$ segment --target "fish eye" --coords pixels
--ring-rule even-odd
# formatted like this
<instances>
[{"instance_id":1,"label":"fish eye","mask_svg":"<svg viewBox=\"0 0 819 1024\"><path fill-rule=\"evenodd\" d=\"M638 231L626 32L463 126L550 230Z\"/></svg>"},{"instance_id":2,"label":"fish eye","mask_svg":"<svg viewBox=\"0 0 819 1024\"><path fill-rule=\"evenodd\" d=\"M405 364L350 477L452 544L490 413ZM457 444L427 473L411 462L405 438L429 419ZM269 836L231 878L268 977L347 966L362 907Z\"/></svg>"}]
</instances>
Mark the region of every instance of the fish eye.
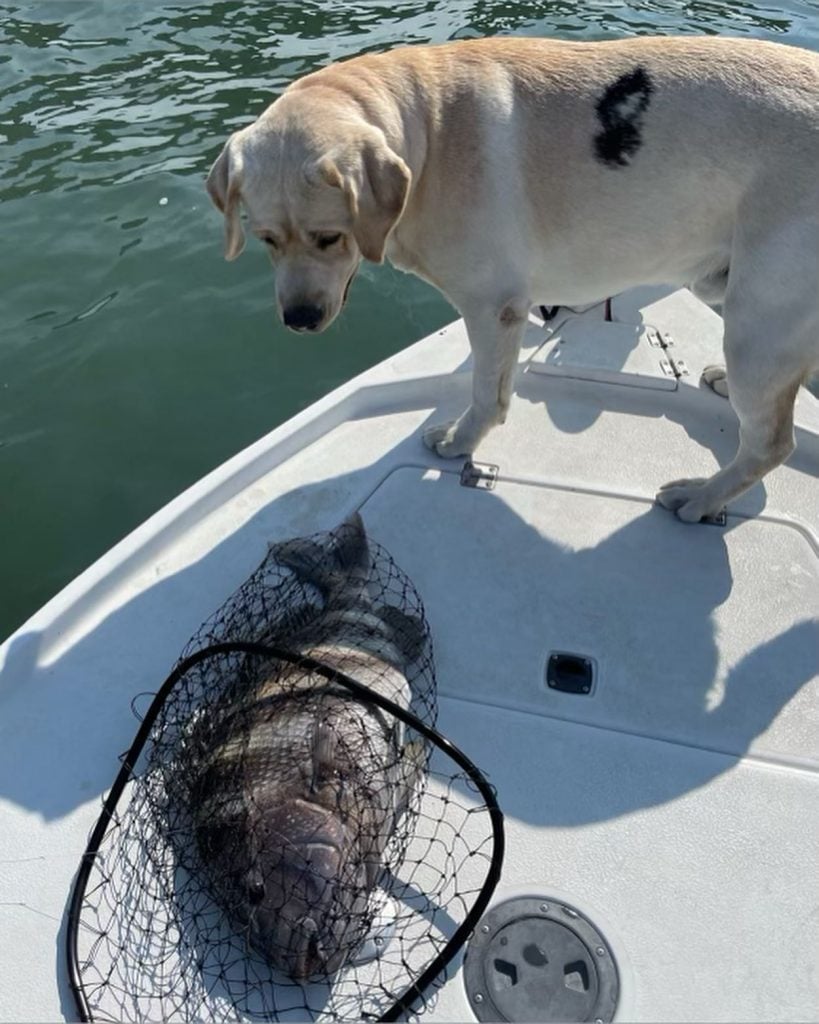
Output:
<instances>
[{"instance_id":1,"label":"fish eye","mask_svg":"<svg viewBox=\"0 0 819 1024\"><path fill-rule=\"evenodd\" d=\"M248 886L248 898L251 904L258 904L263 900L266 892L264 883L259 880L252 880Z\"/></svg>"},{"instance_id":2,"label":"fish eye","mask_svg":"<svg viewBox=\"0 0 819 1024\"><path fill-rule=\"evenodd\" d=\"M315 232L311 236L320 250L324 250L334 245L340 240L342 236L340 232L335 233L323 232Z\"/></svg>"}]
</instances>

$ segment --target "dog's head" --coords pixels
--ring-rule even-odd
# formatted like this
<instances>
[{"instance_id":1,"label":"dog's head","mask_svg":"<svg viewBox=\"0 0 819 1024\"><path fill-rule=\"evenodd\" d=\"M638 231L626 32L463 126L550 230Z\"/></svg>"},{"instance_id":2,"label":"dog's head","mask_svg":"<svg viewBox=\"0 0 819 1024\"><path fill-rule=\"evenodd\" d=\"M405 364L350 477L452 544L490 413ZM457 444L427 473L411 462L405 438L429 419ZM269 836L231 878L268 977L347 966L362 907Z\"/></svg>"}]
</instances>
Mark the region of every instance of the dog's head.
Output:
<instances>
[{"instance_id":1,"label":"dog's head","mask_svg":"<svg viewBox=\"0 0 819 1024\"><path fill-rule=\"evenodd\" d=\"M364 121L358 113L342 113L322 96L325 90L289 90L254 123L230 137L207 177L208 193L225 218L226 234L225 258L234 260L245 247L239 207L246 208L249 229L266 244L276 271L276 293L279 312L285 325L297 331L321 331L331 323L341 309L362 257L380 264L388 237L402 215L409 191L410 172L405 162L387 145L383 132Z\"/></svg>"}]
</instances>

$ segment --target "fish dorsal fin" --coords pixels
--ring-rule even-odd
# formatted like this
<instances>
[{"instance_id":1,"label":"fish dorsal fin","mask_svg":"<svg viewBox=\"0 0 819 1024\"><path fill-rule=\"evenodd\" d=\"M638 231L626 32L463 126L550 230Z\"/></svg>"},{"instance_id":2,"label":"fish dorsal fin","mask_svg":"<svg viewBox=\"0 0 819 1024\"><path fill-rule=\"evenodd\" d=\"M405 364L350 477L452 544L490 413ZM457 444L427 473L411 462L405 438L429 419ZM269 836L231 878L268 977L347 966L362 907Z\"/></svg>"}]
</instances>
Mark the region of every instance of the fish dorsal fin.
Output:
<instances>
[{"instance_id":1,"label":"fish dorsal fin","mask_svg":"<svg viewBox=\"0 0 819 1024\"><path fill-rule=\"evenodd\" d=\"M357 511L352 514L332 532L336 563L338 568L361 577L369 576L370 566L370 555L365 528L360 515Z\"/></svg>"}]
</instances>

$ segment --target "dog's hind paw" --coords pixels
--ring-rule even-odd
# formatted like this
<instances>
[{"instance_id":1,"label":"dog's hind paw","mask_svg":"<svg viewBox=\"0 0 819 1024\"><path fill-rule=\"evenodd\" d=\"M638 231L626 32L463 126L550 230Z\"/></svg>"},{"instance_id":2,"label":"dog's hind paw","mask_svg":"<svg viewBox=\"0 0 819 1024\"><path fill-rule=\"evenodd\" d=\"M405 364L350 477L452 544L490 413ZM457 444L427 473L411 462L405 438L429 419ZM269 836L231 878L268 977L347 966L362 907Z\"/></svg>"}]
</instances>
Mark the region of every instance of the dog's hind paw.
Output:
<instances>
[{"instance_id":1,"label":"dog's hind paw","mask_svg":"<svg viewBox=\"0 0 819 1024\"><path fill-rule=\"evenodd\" d=\"M704 478L675 480L663 486L657 494L656 501L665 508L675 512L678 518L683 522L694 523L714 518L722 511L722 501L715 502L707 489L708 480Z\"/></svg>"},{"instance_id":2,"label":"dog's hind paw","mask_svg":"<svg viewBox=\"0 0 819 1024\"><path fill-rule=\"evenodd\" d=\"M701 377L701 382L722 397L728 398L729 394L726 367L719 365L709 365L704 368Z\"/></svg>"},{"instance_id":3,"label":"dog's hind paw","mask_svg":"<svg viewBox=\"0 0 819 1024\"><path fill-rule=\"evenodd\" d=\"M425 445L443 458L455 458L472 454L473 445L463 443L457 430L458 421L452 421L432 426L425 429L422 436Z\"/></svg>"}]
</instances>

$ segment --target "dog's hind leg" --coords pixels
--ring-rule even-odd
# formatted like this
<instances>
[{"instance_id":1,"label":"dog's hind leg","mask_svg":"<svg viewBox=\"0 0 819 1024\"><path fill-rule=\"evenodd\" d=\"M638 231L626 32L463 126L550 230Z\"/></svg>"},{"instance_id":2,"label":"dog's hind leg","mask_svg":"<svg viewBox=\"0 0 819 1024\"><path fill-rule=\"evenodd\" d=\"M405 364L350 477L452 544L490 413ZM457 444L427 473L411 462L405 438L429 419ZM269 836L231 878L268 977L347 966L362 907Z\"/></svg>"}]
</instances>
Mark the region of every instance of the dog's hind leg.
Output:
<instances>
[{"instance_id":1,"label":"dog's hind leg","mask_svg":"<svg viewBox=\"0 0 819 1024\"><path fill-rule=\"evenodd\" d=\"M771 470L785 461L794 449L793 412L797 390L810 371L811 353L819 336L819 316L815 315L792 325L793 330L774 342L770 337L768 323L761 318L755 321L747 317L726 322L725 350L730 401L739 419L739 448L733 461L710 478L672 481L659 491L656 500L665 507L674 510L682 521L693 522L716 515L726 503L744 492Z\"/></svg>"},{"instance_id":2,"label":"dog's hind leg","mask_svg":"<svg viewBox=\"0 0 819 1024\"><path fill-rule=\"evenodd\" d=\"M715 310L721 313L729 278L729 265L725 266L716 271L701 277L690 284L690 289L695 296Z\"/></svg>"},{"instance_id":3,"label":"dog's hind leg","mask_svg":"<svg viewBox=\"0 0 819 1024\"><path fill-rule=\"evenodd\" d=\"M478 312L466 312L464 316L473 357L472 403L457 420L429 427L423 433L424 443L442 457L451 458L471 454L492 427L505 421L511 399L518 357L530 306L528 299L505 302L499 309L483 309Z\"/></svg>"},{"instance_id":4,"label":"dog's hind leg","mask_svg":"<svg viewBox=\"0 0 819 1024\"><path fill-rule=\"evenodd\" d=\"M786 460L794 448L793 409L797 391L819 361L819 302L816 295L819 276L819 226L810 204L798 206L783 217L782 209L759 204L757 196L740 220L736 230L724 306L726 378L729 399L739 419L739 447L733 462L708 479L678 480L664 486L657 495L658 503L675 511L680 519L692 523L717 514L727 502L743 493L771 470Z\"/></svg>"},{"instance_id":5,"label":"dog's hind leg","mask_svg":"<svg viewBox=\"0 0 819 1024\"><path fill-rule=\"evenodd\" d=\"M676 511L678 517L685 522L695 522L717 515L727 502L746 491L769 471L784 462L794 449L793 408L797 391L802 378L790 381L775 393L745 403L746 393L737 388L734 378L730 377L731 399L740 420L740 443L734 461L708 479L684 479L667 483L657 494L657 501L666 508Z\"/></svg>"},{"instance_id":6,"label":"dog's hind leg","mask_svg":"<svg viewBox=\"0 0 819 1024\"><path fill-rule=\"evenodd\" d=\"M730 267L726 266L691 283L690 289L694 295L721 315L727 287ZM722 397L728 397L727 376L725 365L709 365L704 368L701 377L702 382Z\"/></svg>"}]
</instances>

